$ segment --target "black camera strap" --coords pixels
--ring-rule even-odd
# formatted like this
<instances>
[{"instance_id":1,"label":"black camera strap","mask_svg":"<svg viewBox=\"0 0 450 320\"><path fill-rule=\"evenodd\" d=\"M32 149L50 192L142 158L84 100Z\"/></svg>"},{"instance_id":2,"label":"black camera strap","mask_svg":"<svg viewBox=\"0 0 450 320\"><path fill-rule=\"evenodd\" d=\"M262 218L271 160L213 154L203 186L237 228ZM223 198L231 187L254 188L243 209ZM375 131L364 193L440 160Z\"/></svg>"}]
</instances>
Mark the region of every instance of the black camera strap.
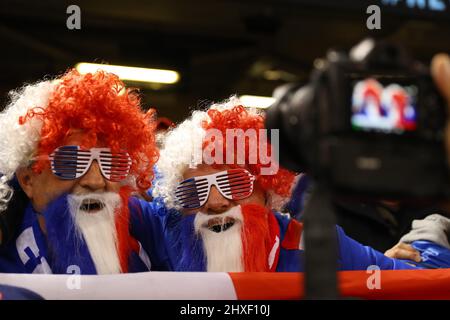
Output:
<instances>
[{"instance_id":1,"label":"black camera strap","mask_svg":"<svg viewBox=\"0 0 450 320\"><path fill-rule=\"evenodd\" d=\"M339 299L337 281L337 266L338 252L335 216L331 201L331 196L329 190L321 184L315 184L310 198L306 206L304 214L305 257L305 299Z\"/></svg>"}]
</instances>

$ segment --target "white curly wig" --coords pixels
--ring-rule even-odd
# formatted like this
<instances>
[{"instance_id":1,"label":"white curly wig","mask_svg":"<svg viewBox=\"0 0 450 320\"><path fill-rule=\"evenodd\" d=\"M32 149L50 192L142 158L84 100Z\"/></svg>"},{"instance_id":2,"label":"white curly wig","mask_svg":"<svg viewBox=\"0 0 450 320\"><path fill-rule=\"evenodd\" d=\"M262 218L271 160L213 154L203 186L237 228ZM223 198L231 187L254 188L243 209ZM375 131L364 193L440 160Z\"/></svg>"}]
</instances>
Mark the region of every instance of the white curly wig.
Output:
<instances>
[{"instance_id":1,"label":"white curly wig","mask_svg":"<svg viewBox=\"0 0 450 320\"><path fill-rule=\"evenodd\" d=\"M8 183L14 176L15 171L19 168L28 165L40 139L40 132L42 125L42 121L34 118L22 125L19 124L19 118L26 115L29 110L35 107L46 108L49 102L49 98L58 81L43 81L34 84L25 86L19 90L9 92L10 102L0 114L0 208L0 212L6 210L8 203L12 197L13 191Z\"/></svg>"},{"instance_id":2,"label":"white curly wig","mask_svg":"<svg viewBox=\"0 0 450 320\"><path fill-rule=\"evenodd\" d=\"M158 177L154 183L153 196L161 198L168 208L180 209L181 207L176 203L175 191L179 182L183 180L183 175L186 169L195 167L202 162L201 155L199 160L198 152L206 135L206 131L202 126L202 122L211 123L210 118L207 111L213 109L220 111L231 109L242 104L235 95L222 103L213 104L205 111L193 111L191 117L184 121L164 135L160 156L156 166ZM272 209L279 210L289 199L270 190L267 192L268 202ZM246 108L247 112L252 115L262 115L261 111L255 108ZM290 187L293 188L297 179L295 179Z\"/></svg>"}]
</instances>

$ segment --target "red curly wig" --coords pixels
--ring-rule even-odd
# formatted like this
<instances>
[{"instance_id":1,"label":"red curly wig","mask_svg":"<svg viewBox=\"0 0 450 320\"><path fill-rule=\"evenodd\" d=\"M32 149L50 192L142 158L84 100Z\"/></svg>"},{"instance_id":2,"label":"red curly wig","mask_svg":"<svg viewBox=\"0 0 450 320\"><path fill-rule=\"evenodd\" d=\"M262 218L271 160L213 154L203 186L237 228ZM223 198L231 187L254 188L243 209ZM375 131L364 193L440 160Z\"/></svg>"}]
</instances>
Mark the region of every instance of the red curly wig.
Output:
<instances>
[{"instance_id":1,"label":"red curly wig","mask_svg":"<svg viewBox=\"0 0 450 320\"><path fill-rule=\"evenodd\" d=\"M215 109L211 109L207 111L210 121L204 121L202 125L205 130L212 129L216 129L220 131L225 138L227 129L241 129L243 130L252 129L256 130L258 142L260 141L260 134L259 129L265 129L264 117L258 114L250 113L243 106L239 105L229 109L219 110ZM257 147L258 156L258 160L256 164L250 164L249 157L249 141L245 138L245 164L249 171L254 175L262 188L266 191L270 190L279 195L285 197L290 195L290 189L296 174L281 167L275 175L261 175L261 168L268 165L261 165L259 157L259 150L260 142ZM262 147L267 149L266 155L270 155L271 147L269 143ZM223 145L223 155L226 155L227 146L224 138ZM237 152L237 145L235 142L234 148L235 160ZM207 147L209 143L207 140L203 145L203 149ZM238 166L236 164L231 166Z\"/></svg>"},{"instance_id":2,"label":"red curly wig","mask_svg":"<svg viewBox=\"0 0 450 320\"><path fill-rule=\"evenodd\" d=\"M57 147L63 145L65 140L72 130L79 129L86 133L85 137L82 142L82 147L89 148L96 146L98 141L102 141L115 152L125 148L132 158L132 164L130 174L136 177L137 187L141 192L150 188L153 177L153 166L158 158L158 151L155 144L155 137L154 133L156 125L153 109L145 113L141 111L140 100L138 94L126 88L124 84L116 75L102 71L82 75L73 68L59 79L54 91L50 96L48 106L44 108L36 107L28 111L25 116L20 118L19 123L23 124L34 116L42 121L41 138L38 145L37 156L48 155ZM38 173L46 166L48 166L48 162L40 160L33 165L33 170Z\"/></svg>"}]
</instances>

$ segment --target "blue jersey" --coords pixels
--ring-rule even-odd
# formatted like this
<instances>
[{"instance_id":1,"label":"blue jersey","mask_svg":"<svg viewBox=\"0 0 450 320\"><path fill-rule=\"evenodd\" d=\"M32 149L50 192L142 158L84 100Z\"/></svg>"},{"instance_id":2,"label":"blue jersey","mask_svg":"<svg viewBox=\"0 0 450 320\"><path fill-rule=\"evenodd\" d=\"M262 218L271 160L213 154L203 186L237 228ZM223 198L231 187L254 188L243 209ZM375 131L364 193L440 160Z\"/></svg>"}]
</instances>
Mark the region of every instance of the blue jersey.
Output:
<instances>
[{"instance_id":1,"label":"blue jersey","mask_svg":"<svg viewBox=\"0 0 450 320\"><path fill-rule=\"evenodd\" d=\"M418 265L428 268L432 269L437 268L450 268L450 250L438 244L428 241L423 240L419 240L411 243L412 247L420 253L422 261Z\"/></svg>"},{"instance_id":2,"label":"blue jersey","mask_svg":"<svg viewBox=\"0 0 450 320\"><path fill-rule=\"evenodd\" d=\"M149 203L132 197L129 204L130 208L130 234L142 244L143 251L147 253L151 267L146 269L141 263L134 264L130 261L131 271L144 271L149 269L156 271L185 271L189 270L180 262L185 260L184 252L188 242L184 237L187 232L193 234L193 221L192 217L188 220L189 224L182 224L183 217L178 211L166 209L162 203L157 201ZM66 273L63 271L55 270L48 252L46 240L38 225L36 214L29 206L20 229L17 234L15 241L0 249L0 272L19 273ZM341 227L336 227L339 251L338 270L366 270L368 266L375 265L384 270L395 269L410 269L419 267L450 267L450 251L431 243L422 243L416 248L428 257L427 263L416 265L412 262L392 259L369 247L364 246L345 235ZM280 244L277 249L276 272L289 271L294 272L303 271L302 224L288 217L277 213L273 213L277 223ZM198 261L195 271L204 271L204 265L203 261ZM134 254L130 259L140 262L139 257ZM96 273L88 269L88 273Z\"/></svg>"},{"instance_id":3,"label":"blue jersey","mask_svg":"<svg viewBox=\"0 0 450 320\"><path fill-rule=\"evenodd\" d=\"M132 220L132 233L141 243L150 256L159 260L152 260L152 266L159 268L168 268L178 271L205 271L205 263L197 261L194 268L187 269L180 263L184 258L185 252L184 248L191 249L192 245L183 234L183 227L193 234L194 230L192 217L185 217L190 221L188 225L181 223L184 218L178 211L166 209L160 201L149 203L142 200L137 200L134 205L139 204L139 215ZM369 266L376 265L382 270L407 269L414 269L422 267L411 261L406 261L388 258L381 253L369 247L363 245L348 237L338 225L336 228L339 252L339 258L338 262L339 270L366 270ZM298 272L304 270L303 263L302 232L302 224L286 215L278 213L273 213L279 226L279 237L280 241L276 271L281 272Z\"/></svg>"},{"instance_id":4,"label":"blue jersey","mask_svg":"<svg viewBox=\"0 0 450 320\"><path fill-rule=\"evenodd\" d=\"M147 202L141 199L131 198L129 202L130 212L130 234L141 243L145 251L149 256L151 261L152 271L169 271L174 270L174 265L177 260L177 253L179 250L178 246L179 242L177 237L178 223L181 217L175 210L167 210L159 201Z\"/></svg>"},{"instance_id":5,"label":"blue jersey","mask_svg":"<svg viewBox=\"0 0 450 320\"><path fill-rule=\"evenodd\" d=\"M67 236L75 231L73 229L73 224L62 223L57 219L52 219L54 225L49 227L50 220L46 220L47 226L47 230L54 230L46 235L42 232L39 223L37 214L29 203L24 215L24 218L12 241L0 247L0 273L32 273L59 274L72 273L77 270L72 267L77 266L80 274L97 274L96 270L86 245ZM138 251L131 251L128 261L128 266L129 272L139 272L151 270L151 265L152 257L148 257L144 250L140 247ZM67 260L55 262L49 246L49 238L54 238L52 243L61 245L62 251L66 252ZM65 208L53 211L61 217L70 214ZM59 201L64 202L66 201L63 196L55 202L55 206L61 205ZM66 221L69 219L60 219ZM78 253L76 256L74 252Z\"/></svg>"},{"instance_id":6,"label":"blue jersey","mask_svg":"<svg viewBox=\"0 0 450 320\"><path fill-rule=\"evenodd\" d=\"M417 267L412 262L394 259L385 256L381 253L369 247L363 245L348 237L338 225L336 228L338 245L338 270L367 270L368 266L376 265L382 270L409 269L416 269ZM302 224L292 219L287 216L276 213L275 215L280 226L280 233L281 245L277 269L278 272L287 272L304 271L304 250L302 242ZM298 239L298 241L290 241L290 239ZM297 224L297 228L292 226Z\"/></svg>"}]
</instances>

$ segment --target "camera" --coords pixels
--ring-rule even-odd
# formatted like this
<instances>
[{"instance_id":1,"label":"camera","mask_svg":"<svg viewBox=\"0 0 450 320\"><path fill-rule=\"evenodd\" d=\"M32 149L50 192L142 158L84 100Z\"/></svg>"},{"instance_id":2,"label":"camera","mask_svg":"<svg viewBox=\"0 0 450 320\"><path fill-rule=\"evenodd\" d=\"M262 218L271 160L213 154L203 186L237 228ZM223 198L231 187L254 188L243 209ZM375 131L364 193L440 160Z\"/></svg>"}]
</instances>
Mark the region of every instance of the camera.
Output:
<instances>
[{"instance_id":1,"label":"camera","mask_svg":"<svg viewBox=\"0 0 450 320\"><path fill-rule=\"evenodd\" d=\"M444 130L447 118L444 100L437 91L427 67L411 58L402 47L388 42L366 39L348 53L334 50L328 52L326 59L316 61L309 83L303 86L290 84L276 90L274 94L276 101L266 112L266 128L280 129L280 164L296 172L306 172L338 194L390 198L444 197L450 194L444 139Z\"/></svg>"}]
</instances>

